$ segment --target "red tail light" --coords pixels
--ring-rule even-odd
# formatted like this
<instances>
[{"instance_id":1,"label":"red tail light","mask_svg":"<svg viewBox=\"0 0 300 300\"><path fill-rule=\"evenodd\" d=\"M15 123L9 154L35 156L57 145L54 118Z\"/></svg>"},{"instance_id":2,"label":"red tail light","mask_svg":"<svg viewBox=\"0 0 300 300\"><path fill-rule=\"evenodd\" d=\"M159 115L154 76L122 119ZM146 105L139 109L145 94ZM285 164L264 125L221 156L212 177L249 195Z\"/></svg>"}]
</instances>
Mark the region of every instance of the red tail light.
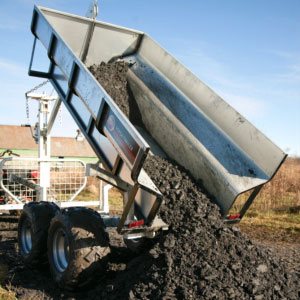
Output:
<instances>
[{"instance_id":1,"label":"red tail light","mask_svg":"<svg viewBox=\"0 0 300 300\"><path fill-rule=\"evenodd\" d=\"M234 214L232 215L228 215L227 218L229 220L235 220L240 218L240 214Z\"/></svg>"},{"instance_id":2,"label":"red tail light","mask_svg":"<svg viewBox=\"0 0 300 300\"><path fill-rule=\"evenodd\" d=\"M129 229L130 228L137 227L144 225L144 220L143 219L141 220L134 221L128 224Z\"/></svg>"}]
</instances>

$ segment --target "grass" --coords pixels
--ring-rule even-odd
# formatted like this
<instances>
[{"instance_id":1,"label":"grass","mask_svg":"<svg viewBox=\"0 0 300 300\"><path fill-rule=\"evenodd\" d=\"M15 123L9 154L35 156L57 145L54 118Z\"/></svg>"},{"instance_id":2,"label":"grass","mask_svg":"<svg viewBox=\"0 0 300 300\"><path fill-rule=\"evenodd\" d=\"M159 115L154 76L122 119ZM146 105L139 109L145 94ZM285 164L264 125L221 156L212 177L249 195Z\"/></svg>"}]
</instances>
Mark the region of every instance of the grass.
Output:
<instances>
[{"instance_id":1,"label":"grass","mask_svg":"<svg viewBox=\"0 0 300 300\"><path fill-rule=\"evenodd\" d=\"M286 230L292 233L299 234L300 234L300 214L277 213L273 213L272 212L268 213L250 213L244 218L242 222L249 225L259 226L263 226L270 229L271 230Z\"/></svg>"},{"instance_id":2,"label":"grass","mask_svg":"<svg viewBox=\"0 0 300 300\"><path fill-rule=\"evenodd\" d=\"M247 233L248 236L255 240L258 240L264 243L265 242L275 244L282 243L287 244L300 245L300 214L282 213L272 213L261 212L259 213L250 213L246 215L240 223L239 226L243 232Z\"/></svg>"},{"instance_id":3,"label":"grass","mask_svg":"<svg viewBox=\"0 0 300 300\"><path fill-rule=\"evenodd\" d=\"M263 187L258 196L257 196L249 210L249 213L260 211L259 212L269 213L274 212L283 212L281 213L293 212L300 213L300 158L288 158L281 167L277 173L272 180ZM238 212L249 195L249 192L240 196L237 200L233 208L233 212Z\"/></svg>"},{"instance_id":4,"label":"grass","mask_svg":"<svg viewBox=\"0 0 300 300\"><path fill-rule=\"evenodd\" d=\"M271 181L265 185L242 220L241 227L247 227L247 230L257 231L258 233L261 231L272 236L272 234L277 233L282 240L296 241L300 241L300 158L288 158ZM243 204L250 194L249 192L240 196L237 200L233 208L232 213L239 212Z\"/></svg>"},{"instance_id":5,"label":"grass","mask_svg":"<svg viewBox=\"0 0 300 300\"><path fill-rule=\"evenodd\" d=\"M95 200L99 199L99 189L97 188L98 184L97 182L92 179L94 178L90 178L87 186L76 198L77 201L84 201ZM123 198L121 193L115 188L113 188L109 190L109 203L110 209L114 214L116 213L118 214L122 212L123 208Z\"/></svg>"},{"instance_id":6,"label":"grass","mask_svg":"<svg viewBox=\"0 0 300 300\"><path fill-rule=\"evenodd\" d=\"M11 290L9 286L8 285L8 289L3 288L2 285L4 282L7 276L8 268L6 265L0 264L0 300L13 300L17 299L15 293Z\"/></svg>"},{"instance_id":7,"label":"grass","mask_svg":"<svg viewBox=\"0 0 300 300\"><path fill-rule=\"evenodd\" d=\"M84 201L95 200L98 196L99 195L94 195L96 194L90 192L85 189L85 190L82 191L76 198L77 201Z\"/></svg>"},{"instance_id":8,"label":"grass","mask_svg":"<svg viewBox=\"0 0 300 300\"><path fill-rule=\"evenodd\" d=\"M117 212L122 212L123 208L123 199L121 193L115 188L114 188L110 190L109 195L109 204L112 209L113 210Z\"/></svg>"},{"instance_id":9,"label":"grass","mask_svg":"<svg viewBox=\"0 0 300 300\"><path fill-rule=\"evenodd\" d=\"M0 300L15 300L17 299L15 293L13 291L9 290L7 290L1 287L1 284L0 286Z\"/></svg>"}]
</instances>

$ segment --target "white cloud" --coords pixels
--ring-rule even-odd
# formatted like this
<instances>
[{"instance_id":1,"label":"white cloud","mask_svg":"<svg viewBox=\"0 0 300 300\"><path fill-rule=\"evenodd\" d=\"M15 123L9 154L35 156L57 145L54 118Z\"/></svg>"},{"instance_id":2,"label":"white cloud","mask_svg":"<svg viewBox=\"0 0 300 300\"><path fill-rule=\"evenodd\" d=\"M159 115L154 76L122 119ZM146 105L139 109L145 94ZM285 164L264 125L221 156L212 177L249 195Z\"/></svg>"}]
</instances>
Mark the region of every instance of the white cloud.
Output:
<instances>
[{"instance_id":1,"label":"white cloud","mask_svg":"<svg viewBox=\"0 0 300 300\"><path fill-rule=\"evenodd\" d=\"M18 29L18 26L15 24L0 23L0 30L14 30Z\"/></svg>"},{"instance_id":2,"label":"white cloud","mask_svg":"<svg viewBox=\"0 0 300 300\"><path fill-rule=\"evenodd\" d=\"M11 16L9 11L5 13L4 10L1 10L0 13L0 30L7 31L28 31L28 27L29 25L26 21L23 14L21 16L17 11L15 16Z\"/></svg>"},{"instance_id":3,"label":"white cloud","mask_svg":"<svg viewBox=\"0 0 300 300\"><path fill-rule=\"evenodd\" d=\"M193 72L202 80L211 87L227 102L235 109L247 118L254 119L264 116L268 108L266 103L261 99L259 87L249 78L242 78L240 74L236 74L230 67L223 62L217 60L209 55L199 47L200 48L191 47L187 47L188 51L180 54L181 58L188 66L193 67Z\"/></svg>"},{"instance_id":4,"label":"white cloud","mask_svg":"<svg viewBox=\"0 0 300 300\"><path fill-rule=\"evenodd\" d=\"M250 76L246 76L235 70L224 61L212 57L209 45L204 44L196 45L186 42L187 47L181 48L178 52L181 59L195 74L221 96L235 109L251 121L255 123L260 119L267 116L270 111L274 110L274 104L279 105L287 105L287 103L294 105L299 102L300 92L299 86L300 80L300 53L287 51L263 51L270 55L275 56L277 72L258 72Z\"/></svg>"},{"instance_id":5,"label":"white cloud","mask_svg":"<svg viewBox=\"0 0 300 300\"><path fill-rule=\"evenodd\" d=\"M22 76L27 73L27 70L25 66L3 58L0 58L0 73L4 72L3 73L3 74L7 72L8 73L12 75L22 75Z\"/></svg>"},{"instance_id":6,"label":"white cloud","mask_svg":"<svg viewBox=\"0 0 300 300\"><path fill-rule=\"evenodd\" d=\"M283 82L289 84L299 84L300 82L300 61L299 63L295 63L286 67L286 71L280 74L275 74L274 76L277 81Z\"/></svg>"},{"instance_id":7,"label":"white cloud","mask_svg":"<svg viewBox=\"0 0 300 300\"><path fill-rule=\"evenodd\" d=\"M280 83L291 84L295 84L299 87L300 77L300 52L296 52L280 50L269 50L265 52L272 54L276 57L276 58L280 60L280 64L282 65L282 69L281 72L270 74L270 78L275 81Z\"/></svg>"}]
</instances>

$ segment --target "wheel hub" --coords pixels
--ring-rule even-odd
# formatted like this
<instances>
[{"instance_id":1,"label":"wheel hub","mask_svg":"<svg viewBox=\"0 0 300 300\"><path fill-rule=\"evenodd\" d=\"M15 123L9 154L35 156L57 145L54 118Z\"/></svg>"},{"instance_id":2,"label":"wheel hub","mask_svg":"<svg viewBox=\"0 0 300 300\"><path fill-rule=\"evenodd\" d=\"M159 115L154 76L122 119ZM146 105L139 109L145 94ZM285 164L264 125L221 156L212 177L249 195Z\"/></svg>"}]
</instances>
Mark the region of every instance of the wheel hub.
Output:
<instances>
[{"instance_id":1,"label":"wheel hub","mask_svg":"<svg viewBox=\"0 0 300 300\"><path fill-rule=\"evenodd\" d=\"M27 220L25 220L22 227L21 232L21 239L22 245L21 243L22 250L25 254L29 254L32 249L32 231L30 222Z\"/></svg>"},{"instance_id":2,"label":"wheel hub","mask_svg":"<svg viewBox=\"0 0 300 300\"><path fill-rule=\"evenodd\" d=\"M52 251L53 251L53 258L56 269L60 272L64 272L67 268L69 263L69 243L65 233L63 229L62 230L61 228L56 231L54 235Z\"/></svg>"}]
</instances>

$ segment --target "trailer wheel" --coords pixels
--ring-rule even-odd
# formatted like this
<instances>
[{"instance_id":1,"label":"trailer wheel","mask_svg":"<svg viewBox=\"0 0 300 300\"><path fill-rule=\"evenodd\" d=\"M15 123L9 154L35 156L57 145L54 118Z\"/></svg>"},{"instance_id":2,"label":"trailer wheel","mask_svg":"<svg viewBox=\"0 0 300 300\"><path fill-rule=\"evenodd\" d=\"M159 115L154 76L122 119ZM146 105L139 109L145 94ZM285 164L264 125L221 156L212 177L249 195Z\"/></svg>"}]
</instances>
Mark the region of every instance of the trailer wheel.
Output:
<instances>
[{"instance_id":1,"label":"trailer wheel","mask_svg":"<svg viewBox=\"0 0 300 300\"><path fill-rule=\"evenodd\" d=\"M19 252L25 264L31 267L39 265L47 261L47 238L49 225L51 220L59 209L54 203L48 202L32 202L25 205L19 219L18 228L18 242Z\"/></svg>"},{"instance_id":2,"label":"trailer wheel","mask_svg":"<svg viewBox=\"0 0 300 300\"><path fill-rule=\"evenodd\" d=\"M143 238L127 239L124 238L123 240L127 248L131 251L135 253L139 253L152 247L153 246L153 242L152 239L147 238Z\"/></svg>"},{"instance_id":3,"label":"trailer wheel","mask_svg":"<svg viewBox=\"0 0 300 300\"><path fill-rule=\"evenodd\" d=\"M102 219L99 214L91 209L74 207L62 211L54 217L49 228L48 243L48 258L51 272L55 281L60 287L71 290L82 288L92 282L96 272L99 274L106 270L108 255L110 252L108 235L105 230L105 226Z\"/></svg>"}]
</instances>

